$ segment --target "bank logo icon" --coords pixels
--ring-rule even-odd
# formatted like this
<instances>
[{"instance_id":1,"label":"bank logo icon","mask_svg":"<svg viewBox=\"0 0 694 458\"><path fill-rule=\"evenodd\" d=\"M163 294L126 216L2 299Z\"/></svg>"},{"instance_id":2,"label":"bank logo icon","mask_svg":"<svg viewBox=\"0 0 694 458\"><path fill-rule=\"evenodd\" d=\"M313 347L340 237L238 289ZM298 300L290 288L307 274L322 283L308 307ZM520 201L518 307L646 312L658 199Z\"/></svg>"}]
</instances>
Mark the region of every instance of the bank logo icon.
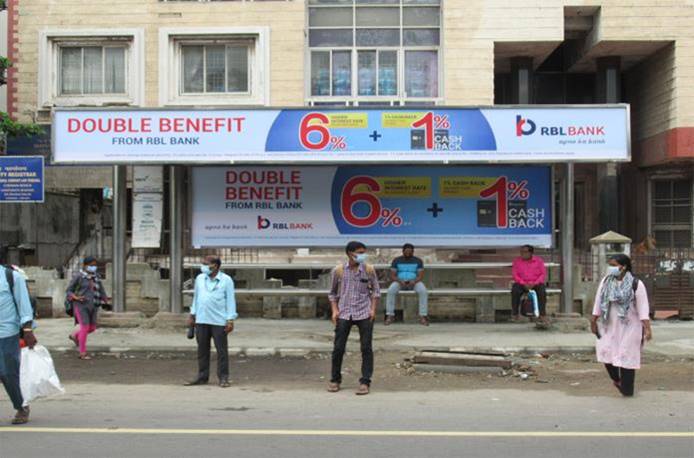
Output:
<instances>
[{"instance_id":1,"label":"bank logo icon","mask_svg":"<svg viewBox=\"0 0 694 458\"><path fill-rule=\"evenodd\" d=\"M527 135L532 135L536 130L536 124L532 120L523 118L521 115L516 115L516 136L519 137Z\"/></svg>"},{"instance_id":2,"label":"bank logo icon","mask_svg":"<svg viewBox=\"0 0 694 458\"><path fill-rule=\"evenodd\" d=\"M257 229L260 230L266 229L270 228L271 224L270 220L259 215L257 219Z\"/></svg>"}]
</instances>

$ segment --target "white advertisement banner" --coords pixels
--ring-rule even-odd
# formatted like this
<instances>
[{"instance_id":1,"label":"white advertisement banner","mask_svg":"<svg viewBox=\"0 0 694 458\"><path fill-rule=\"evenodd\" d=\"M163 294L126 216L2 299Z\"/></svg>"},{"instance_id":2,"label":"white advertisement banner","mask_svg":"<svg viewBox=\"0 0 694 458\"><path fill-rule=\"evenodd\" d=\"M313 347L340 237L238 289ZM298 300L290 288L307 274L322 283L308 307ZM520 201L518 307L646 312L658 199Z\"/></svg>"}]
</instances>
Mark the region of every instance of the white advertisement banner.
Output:
<instances>
[{"instance_id":1,"label":"white advertisement banner","mask_svg":"<svg viewBox=\"0 0 694 458\"><path fill-rule=\"evenodd\" d=\"M53 122L53 163L73 164L151 163L223 164L236 163L254 164L398 163L464 163L495 162L630 161L629 105L585 106L566 107L536 106L474 108L452 108L446 107L371 109L270 109L224 110L219 109L137 110L60 109L55 111Z\"/></svg>"}]
</instances>

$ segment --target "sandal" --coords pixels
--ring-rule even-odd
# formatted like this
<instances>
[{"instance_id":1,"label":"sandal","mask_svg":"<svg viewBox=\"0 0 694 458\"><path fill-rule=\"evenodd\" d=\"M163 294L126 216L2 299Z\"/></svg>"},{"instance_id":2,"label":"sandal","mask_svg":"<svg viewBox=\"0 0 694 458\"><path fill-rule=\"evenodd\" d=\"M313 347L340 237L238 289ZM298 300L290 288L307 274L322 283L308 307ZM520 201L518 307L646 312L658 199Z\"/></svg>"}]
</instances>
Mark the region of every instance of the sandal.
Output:
<instances>
[{"instance_id":1,"label":"sandal","mask_svg":"<svg viewBox=\"0 0 694 458\"><path fill-rule=\"evenodd\" d=\"M12 422L13 425L19 425L28 423L29 421L30 408L29 407L25 407L21 410L17 411L17 412Z\"/></svg>"},{"instance_id":2,"label":"sandal","mask_svg":"<svg viewBox=\"0 0 694 458\"><path fill-rule=\"evenodd\" d=\"M361 384L359 388L356 392L355 394L358 395L368 395L370 392L370 388L369 386L365 384Z\"/></svg>"},{"instance_id":3,"label":"sandal","mask_svg":"<svg viewBox=\"0 0 694 458\"><path fill-rule=\"evenodd\" d=\"M93 358L87 354L81 354L80 356L79 354L79 359L82 360L90 360Z\"/></svg>"},{"instance_id":4,"label":"sandal","mask_svg":"<svg viewBox=\"0 0 694 458\"><path fill-rule=\"evenodd\" d=\"M340 384L331 382L326 390L331 393L336 393L340 391Z\"/></svg>"}]
</instances>

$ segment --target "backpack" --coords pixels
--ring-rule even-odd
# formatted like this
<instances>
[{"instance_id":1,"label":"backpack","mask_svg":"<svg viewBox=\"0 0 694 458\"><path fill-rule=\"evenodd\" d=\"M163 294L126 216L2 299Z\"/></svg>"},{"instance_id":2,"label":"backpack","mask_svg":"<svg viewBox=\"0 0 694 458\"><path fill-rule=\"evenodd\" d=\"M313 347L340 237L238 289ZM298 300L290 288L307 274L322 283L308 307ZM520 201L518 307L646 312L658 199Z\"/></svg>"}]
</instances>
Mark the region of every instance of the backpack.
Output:
<instances>
[{"instance_id":1,"label":"backpack","mask_svg":"<svg viewBox=\"0 0 694 458\"><path fill-rule=\"evenodd\" d=\"M14 295L14 278L13 274L16 270L13 266L9 265L5 265L3 268L8 285L11 296L17 312L18 317L22 318L21 317L18 304L15 300ZM36 310L37 303L35 297L30 295L30 303L32 310L32 320L38 317ZM24 332L20 325L20 338L24 338Z\"/></svg>"},{"instance_id":2,"label":"backpack","mask_svg":"<svg viewBox=\"0 0 694 458\"><path fill-rule=\"evenodd\" d=\"M338 294L341 295L342 283L342 279L344 275L344 264L341 263L335 267L334 272L338 279L339 283ZM376 274L376 270L373 265L366 263L365 268L366 274L370 277ZM369 287L369 292L372 292L372 288L369 283L368 289Z\"/></svg>"}]
</instances>

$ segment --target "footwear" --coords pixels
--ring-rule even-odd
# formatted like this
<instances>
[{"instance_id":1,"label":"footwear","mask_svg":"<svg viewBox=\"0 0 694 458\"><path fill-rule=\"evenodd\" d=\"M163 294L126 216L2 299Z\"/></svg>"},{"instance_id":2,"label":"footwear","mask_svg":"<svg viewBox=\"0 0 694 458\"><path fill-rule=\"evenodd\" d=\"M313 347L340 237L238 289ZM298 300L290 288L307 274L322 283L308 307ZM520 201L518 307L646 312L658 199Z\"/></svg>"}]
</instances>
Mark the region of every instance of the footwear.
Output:
<instances>
[{"instance_id":1,"label":"footwear","mask_svg":"<svg viewBox=\"0 0 694 458\"><path fill-rule=\"evenodd\" d=\"M370 393L370 389L369 385L363 384L361 384L355 394L358 395L367 395Z\"/></svg>"},{"instance_id":2,"label":"footwear","mask_svg":"<svg viewBox=\"0 0 694 458\"><path fill-rule=\"evenodd\" d=\"M430 323L428 317L426 316L421 316L419 320L419 323L424 326L429 326Z\"/></svg>"},{"instance_id":3,"label":"footwear","mask_svg":"<svg viewBox=\"0 0 694 458\"><path fill-rule=\"evenodd\" d=\"M331 393L336 393L340 391L340 384L331 382L328 386L327 391Z\"/></svg>"},{"instance_id":4,"label":"footwear","mask_svg":"<svg viewBox=\"0 0 694 458\"><path fill-rule=\"evenodd\" d=\"M77 338L75 338L75 336L71 334L68 337L70 341L72 341L77 348L79 345Z\"/></svg>"},{"instance_id":5,"label":"footwear","mask_svg":"<svg viewBox=\"0 0 694 458\"><path fill-rule=\"evenodd\" d=\"M224 379L219 381L219 387L223 388L227 388L231 386L230 382L228 380Z\"/></svg>"},{"instance_id":6,"label":"footwear","mask_svg":"<svg viewBox=\"0 0 694 458\"><path fill-rule=\"evenodd\" d=\"M520 322L520 318L521 319L519 315L513 315L512 317L512 321L515 322Z\"/></svg>"},{"instance_id":7,"label":"footwear","mask_svg":"<svg viewBox=\"0 0 694 458\"><path fill-rule=\"evenodd\" d=\"M198 379L195 380L190 382L185 383L184 386L193 386L206 385L208 384L208 380Z\"/></svg>"},{"instance_id":8,"label":"footwear","mask_svg":"<svg viewBox=\"0 0 694 458\"><path fill-rule=\"evenodd\" d=\"M84 360L91 360L92 358L92 357L85 353L86 354L81 354L79 355L79 359Z\"/></svg>"},{"instance_id":9,"label":"footwear","mask_svg":"<svg viewBox=\"0 0 694 458\"><path fill-rule=\"evenodd\" d=\"M25 406L22 410L18 410L12 422L13 425L18 425L25 424L29 422L30 408Z\"/></svg>"},{"instance_id":10,"label":"footwear","mask_svg":"<svg viewBox=\"0 0 694 458\"><path fill-rule=\"evenodd\" d=\"M387 315L384 321L384 325L387 326L394 323L395 321L395 320L394 316L390 315Z\"/></svg>"}]
</instances>

